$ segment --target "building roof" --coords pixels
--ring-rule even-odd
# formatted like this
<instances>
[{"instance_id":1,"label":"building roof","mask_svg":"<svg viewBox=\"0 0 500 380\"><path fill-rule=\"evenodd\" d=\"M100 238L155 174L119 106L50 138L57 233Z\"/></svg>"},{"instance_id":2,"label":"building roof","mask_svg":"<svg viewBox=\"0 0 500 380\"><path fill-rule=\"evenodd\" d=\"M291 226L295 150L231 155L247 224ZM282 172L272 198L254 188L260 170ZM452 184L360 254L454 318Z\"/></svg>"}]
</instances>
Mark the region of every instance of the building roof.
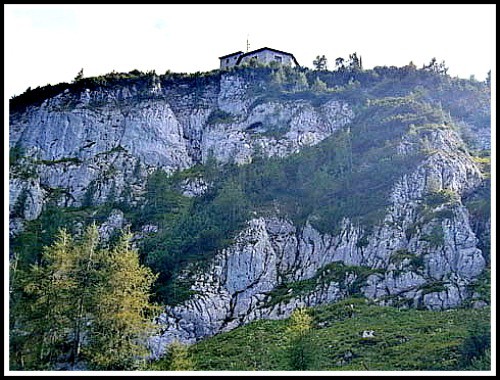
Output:
<instances>
[{"instance_id":1,"label":"building roof","mask_svg":"<svg viewBox=\"0 0 500 380\"><path fill-rule=\"evenodd\" d=\"M261 51L268 50L278 53L286 55L291 56L291 57L297 66L300 66L293 54L282 51L275 49L266 47L245 53L239 56L238 61L237 59L236 65L238 65L244 57ZM238 53L234 53L230 55L233 55ZM223 57L222 57L220 58L225 58Z\"/></svg>"},{"instance_id":2,"label":"building roof","mask_svg":"<svg viewBox=\"0 0 500 380\"><path fill-rule=\"evenodd\" d=\"M241 51L240 51L233 53L229 54L219 57L219 59L222 59L230 57L235 55L242 54L244 53Z\"/></svg>"}]
</instances>

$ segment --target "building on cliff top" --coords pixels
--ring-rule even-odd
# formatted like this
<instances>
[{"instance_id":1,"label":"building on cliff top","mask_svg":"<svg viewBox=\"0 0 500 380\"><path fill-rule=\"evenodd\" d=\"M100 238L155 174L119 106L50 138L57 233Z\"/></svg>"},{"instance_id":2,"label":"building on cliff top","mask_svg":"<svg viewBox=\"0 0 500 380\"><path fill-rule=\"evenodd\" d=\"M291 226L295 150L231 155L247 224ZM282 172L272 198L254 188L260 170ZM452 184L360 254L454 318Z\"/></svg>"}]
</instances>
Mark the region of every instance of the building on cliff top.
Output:
<instances>
[{"instance_id":1,"label":"building on cliff top","mask_svg":"<svg viewBox=\"0 0 500 380\"><path fill-rule=\"evenodd\" d=\"M273 62L277 62L283 65L290 66L300 66L293 54L278 50L266 47L255 50L245 53L240 51L219 57L220 61L220 69L225 69L254 61L263 64L269 64Z\"/></svg>"}]
</instances>

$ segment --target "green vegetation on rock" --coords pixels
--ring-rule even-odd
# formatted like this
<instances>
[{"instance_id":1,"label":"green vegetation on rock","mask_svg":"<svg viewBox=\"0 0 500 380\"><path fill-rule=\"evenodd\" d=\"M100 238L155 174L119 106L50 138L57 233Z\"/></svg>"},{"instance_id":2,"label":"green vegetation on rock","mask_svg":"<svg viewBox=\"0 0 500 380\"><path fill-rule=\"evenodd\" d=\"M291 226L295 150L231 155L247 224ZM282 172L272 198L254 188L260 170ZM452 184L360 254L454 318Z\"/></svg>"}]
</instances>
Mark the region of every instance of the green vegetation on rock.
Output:
<instances>
[{"instance_id":1,"label":"green vegetation on rock","mask_svg":"<svg viewBox=\"0 0 500 380\"><path fill-rule=\"evenodd\" d=\"M402 371L447 370L489 370L489 309L458 309L443 311L429 311L377 306L362 298L352 298L333 304L309 309L308 314L314 317L309 335L315 358L314 365L308 370L333 371L361 371L398 370ZM222 333L191 346L189 350L195 364L195 369L208 371L235 370L247 371L258 370L285 371L294 369L290 362L288 333L289 320L278 321L260 320L226 333ZM363 331L374 330L373 338L362 338ZM155 369L162 370L162 359L156 365Z\"/></svg>"}]
</instances>

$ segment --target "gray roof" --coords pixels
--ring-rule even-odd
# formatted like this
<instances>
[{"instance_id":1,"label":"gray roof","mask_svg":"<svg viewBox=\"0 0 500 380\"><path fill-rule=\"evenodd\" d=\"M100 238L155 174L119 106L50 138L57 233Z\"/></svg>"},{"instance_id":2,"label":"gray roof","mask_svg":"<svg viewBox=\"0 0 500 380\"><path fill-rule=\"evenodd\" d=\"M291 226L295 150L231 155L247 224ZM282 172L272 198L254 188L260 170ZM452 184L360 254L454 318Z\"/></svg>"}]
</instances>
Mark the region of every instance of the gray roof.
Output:
<instances>
[{"instance_id":1,"label":"gray roof","mask_svg":"<svg viewBox=\"0 0 500 380\"><path fill-rule=\"evenodd\" d=\"M244 53L241 51L240 51L233 53L229 54L219 57L219 59L222 59L230 57L235 55L242 54Z\"/></svg>"},{"instance_id":2,"label":"gray roof","mask_svg":"<svg viewBox=\"0 0 500 380\"><path fill-rule=\"evenodd\" d=\"M261 51L268 50L278 53L287 55L291 57L297 66L300 66L293 54L282 51L276 49L265 47L252 51L251 51L241 55L238 59L236 63L237 64L239 64L244 57Z\"/></svg>"}]
</instances>

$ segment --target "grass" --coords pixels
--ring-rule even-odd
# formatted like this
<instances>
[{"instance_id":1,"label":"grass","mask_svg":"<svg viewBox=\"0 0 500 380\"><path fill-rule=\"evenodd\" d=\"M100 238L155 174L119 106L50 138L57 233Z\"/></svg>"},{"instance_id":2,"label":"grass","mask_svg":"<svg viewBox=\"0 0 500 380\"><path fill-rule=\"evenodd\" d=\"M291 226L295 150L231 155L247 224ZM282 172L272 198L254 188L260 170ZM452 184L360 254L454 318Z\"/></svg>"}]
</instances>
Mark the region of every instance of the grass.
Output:
<instances>
[{"instance_id":1,"label":"grass","mask_svg":"<svg viewBox=\"0 0 500 380\"><path fill-rule=\"evenodd\" d=\"M309 311L314 319L314 327L311 334L312 341L311 346L315 351L315 366L312 370L328 371L429 370L456 370L462 368L461 347L476 320L487 322L490 317L490 309L458 309L443 311L430 311L377 306L362 298L352 298L338 303L314 308ZM290 370L288 353L289 349L286 333L287 320L274 321L268 320L260 320L228 332L220 334L202 341L190 347L189 351L196 365L196 370L213 371L230 370L234 371L275 370ZM368 339L360 337L364 330L374 330L374 339ZM152 365L153 370L163 370L165 361L159 360ZM350 314L350 304L354 305L354 312Z\"/></svg>"}]
</instances>

